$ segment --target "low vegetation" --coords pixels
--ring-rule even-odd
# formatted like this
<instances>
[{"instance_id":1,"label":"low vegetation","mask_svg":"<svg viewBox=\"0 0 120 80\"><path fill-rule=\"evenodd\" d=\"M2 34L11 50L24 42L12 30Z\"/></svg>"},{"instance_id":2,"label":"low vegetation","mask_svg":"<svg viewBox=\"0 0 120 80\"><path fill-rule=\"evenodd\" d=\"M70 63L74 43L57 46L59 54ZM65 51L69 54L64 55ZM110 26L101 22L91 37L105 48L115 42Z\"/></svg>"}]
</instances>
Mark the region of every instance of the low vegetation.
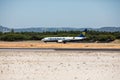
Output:
<instances>
[{"instance_id":1,"label":"low vegetation","mask_svg":"<svg viewBox=\"0 0 120 80\"><path fill-rule=\"evenodd\" d=\"M15 32L12 30L11 32L5 33L0 32L0 40L3 41L16 41L31 40L40 40L45 37L53 37L53 36L57 37L64 36L62 37L66 36L68 37L72 36L74 37L76 36L80 36L78 35L82 32L80 31L63 31L49 32L41 32L43 33L39 32ZM87 39L83 41L90 42L110 42L115 40L116 39L120 39L120 32L106 32L92 31L88 31L86 35Z\"/></svg>"}]
</instances>

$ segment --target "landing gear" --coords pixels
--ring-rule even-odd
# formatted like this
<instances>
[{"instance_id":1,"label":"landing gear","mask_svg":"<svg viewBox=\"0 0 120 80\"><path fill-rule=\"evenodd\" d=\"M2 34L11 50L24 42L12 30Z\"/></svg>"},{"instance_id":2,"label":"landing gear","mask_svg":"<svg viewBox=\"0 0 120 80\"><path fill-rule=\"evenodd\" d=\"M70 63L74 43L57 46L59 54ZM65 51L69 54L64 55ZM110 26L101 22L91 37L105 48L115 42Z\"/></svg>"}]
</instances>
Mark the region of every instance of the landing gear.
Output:
<instances>
[{"instance_id":1,"label":"landing gear","mask_svg":"<svg viewBox=\"0 0 120 80\"><path fill-rule=\"evenodd\" d=\"M65 43L67 42L63 41L64 44L67 44Z\"/></svg>"},{"instance_id":2,"label":"landing gear","mask_svg":"<svg viewBox=\"0 0 120 80\"><path fill-rule=\"evenodd\" d=\"M44 43L47 43L45 40Z\"/></svg>"}]
</instances>

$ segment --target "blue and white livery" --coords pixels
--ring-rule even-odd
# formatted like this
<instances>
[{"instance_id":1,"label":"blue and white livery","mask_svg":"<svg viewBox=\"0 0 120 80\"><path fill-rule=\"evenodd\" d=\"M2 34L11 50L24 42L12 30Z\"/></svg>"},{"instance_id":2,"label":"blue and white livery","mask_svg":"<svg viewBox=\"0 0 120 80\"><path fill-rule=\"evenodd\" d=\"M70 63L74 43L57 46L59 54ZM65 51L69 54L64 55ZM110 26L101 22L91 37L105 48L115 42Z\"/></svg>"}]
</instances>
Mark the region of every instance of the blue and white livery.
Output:
<instances>
[{"instance_id":1,"label":"blue and white livery","mask_svg":"<svg viewBox=\"0 0 120 80\"><path fill-rule=\"evenodd\" d=\"M87 29L85 29L79 36L75 37L46 37L42 39L42 41L47 42L56 42L60 43L73 42L80 41L86 39L85 35L87 31Z\"/></svg>"}]
</instances>

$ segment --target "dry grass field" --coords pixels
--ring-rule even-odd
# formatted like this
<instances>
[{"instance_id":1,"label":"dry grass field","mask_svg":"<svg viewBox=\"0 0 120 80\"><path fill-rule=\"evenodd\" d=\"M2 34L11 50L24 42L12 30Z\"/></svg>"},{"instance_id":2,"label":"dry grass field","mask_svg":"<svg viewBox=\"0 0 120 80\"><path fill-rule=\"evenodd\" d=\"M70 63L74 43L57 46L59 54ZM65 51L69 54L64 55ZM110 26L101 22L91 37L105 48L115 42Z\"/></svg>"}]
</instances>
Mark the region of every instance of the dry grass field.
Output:
<instances>
[{"instance_id":1,"label":"dry grass field","mask_svg":"<svg viewBox=\"0 0 120 80\"><path fill-rule=\"evenodd\" d=\"M44 43L40 41L27 41L13 42L5 42L1 41L0 44L0 48L118 48L119 49L120 48L120 44L119 41L115 41L110 43L65 43L67 44L59 43L54 43L56 42L48 43Z\"/></svg>"}]
</instances>

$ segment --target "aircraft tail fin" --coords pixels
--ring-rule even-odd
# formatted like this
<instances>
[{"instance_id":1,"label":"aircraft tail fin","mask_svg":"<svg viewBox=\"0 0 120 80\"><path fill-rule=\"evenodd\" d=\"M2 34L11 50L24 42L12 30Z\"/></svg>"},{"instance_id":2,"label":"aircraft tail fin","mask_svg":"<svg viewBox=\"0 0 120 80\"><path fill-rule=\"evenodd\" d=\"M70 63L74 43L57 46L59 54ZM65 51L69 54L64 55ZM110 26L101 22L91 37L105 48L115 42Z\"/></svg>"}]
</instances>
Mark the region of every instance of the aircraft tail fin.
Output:
<instances>
[{"instance_id":1,"label":"aircraft tail fin","mask_svg":"<svg viewBox=\"0 0 120 80\"><path fill-rule=\"evenodd\" d=\"M87 30L86 28L78 37L85 37Z\"/></svg>"}]
</instances>

